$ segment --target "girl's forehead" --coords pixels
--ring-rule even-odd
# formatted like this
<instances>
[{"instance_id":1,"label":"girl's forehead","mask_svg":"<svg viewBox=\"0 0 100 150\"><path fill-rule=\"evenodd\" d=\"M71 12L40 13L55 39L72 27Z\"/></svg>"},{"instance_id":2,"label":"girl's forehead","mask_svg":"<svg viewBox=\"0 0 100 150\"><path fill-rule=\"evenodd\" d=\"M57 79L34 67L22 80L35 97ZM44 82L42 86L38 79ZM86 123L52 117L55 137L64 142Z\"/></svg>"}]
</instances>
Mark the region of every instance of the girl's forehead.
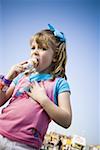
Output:
<instances>
[{"instance_id":1,"label":"girl's forehead","mask_svg":"<svg viewBox=\"0 0 100 150\"><path fill-rule=\"evenodd\" d=\"M56 48L56 44L53 40L50 35L42 33L37 33L39 34L35 34L32 38L30 42L31 47L33 44L34 43L38 44L40 47L50 48L55 49Z\"/></svg>"},{"instance_id":2,"label":"girl's forehead","mask_svg":"<svg viewBox=\"0 0 100 150\"><path fill-rule=\"evenodd\" d=\"M31 43L29 44L33 45L34 44L38 44L39 46L43 46L50 47L50 44L48 43L50 43L48 38L45 38L47 37L40 35L42 36L37 35L33 37L32 36Z\"/></svg>"},{"instance_id":3,"label":"girl's forehead","mask_svg":"<svg viewBox=\"0 0 100 150\"><path fill-rule=\"evenodd\" d=\"M34 38L35 42L39 44L39 43L43 43L48 44L48 40L49 40L46 36L46 35L41 34L39 35L34 36Z\"/></svg>"}]
</instances>

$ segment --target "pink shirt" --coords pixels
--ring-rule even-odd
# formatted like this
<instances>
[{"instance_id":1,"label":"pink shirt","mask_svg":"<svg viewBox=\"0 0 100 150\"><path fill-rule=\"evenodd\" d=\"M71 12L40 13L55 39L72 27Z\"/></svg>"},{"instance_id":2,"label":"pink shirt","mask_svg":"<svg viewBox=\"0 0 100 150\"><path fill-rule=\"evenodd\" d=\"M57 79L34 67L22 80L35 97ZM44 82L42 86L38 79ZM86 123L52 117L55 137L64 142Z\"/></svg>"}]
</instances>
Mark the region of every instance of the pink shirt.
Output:
<instances>
[{"instance_id":1,"label":"pink shirt","mask_svg":"<svg viewBox=\"0 0 100 150\"><path fill-rule=\"evenodd\" d=\"M51 120L48 115L39 104L26 94L25 92L19 96L18 97L15 95L17 90L24 85L29 85L30 83L25 76L19 82L14 91L14 93L10 100L10 102L8 106L2 110L2 114L0 116L0 134L12 140L16 141L29 145L33 147L40 148L42 144L44 137L48 127L48 125ZM46 92L51 101L55 102L54 101L53 93L53 89L56 79L54 81L48 80L44 81L44 86L46 90Z\"/></svg>"}]
</instances>

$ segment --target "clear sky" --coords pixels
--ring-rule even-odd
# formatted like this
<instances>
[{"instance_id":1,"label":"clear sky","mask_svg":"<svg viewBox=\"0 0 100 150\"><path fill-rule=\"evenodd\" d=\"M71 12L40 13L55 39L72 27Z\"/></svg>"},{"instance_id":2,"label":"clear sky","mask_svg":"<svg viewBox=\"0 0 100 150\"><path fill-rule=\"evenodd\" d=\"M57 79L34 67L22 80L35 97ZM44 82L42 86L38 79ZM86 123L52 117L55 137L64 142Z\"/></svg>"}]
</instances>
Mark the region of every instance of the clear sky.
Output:
<instances>
[{"instance_id":1,"label":"clear sky","mask_svg":"<svg viewBox=\"0 0 100 150\"><path fill-rule=\"evenodd\" d=\"M100 110L99 87L99 42L99 1L95 0L0 0L0 73L6 74L12 65L29 58L30 51L29 42L30 37L35 33L43 29L47 28L47 24L50 23L60 30L60 31L64 32L67 40L67 47L68 59L67 72L66 72L70 86L71 90L71 100L73 113L73 117L72 126L67 130L60 127L53 123L50 124L48 132L52 130L56 132L61 133L68 135L72 135L76 134L81 135L86 137L87 143L92 144L100 144Z\"/></svg>"}]
</instances>

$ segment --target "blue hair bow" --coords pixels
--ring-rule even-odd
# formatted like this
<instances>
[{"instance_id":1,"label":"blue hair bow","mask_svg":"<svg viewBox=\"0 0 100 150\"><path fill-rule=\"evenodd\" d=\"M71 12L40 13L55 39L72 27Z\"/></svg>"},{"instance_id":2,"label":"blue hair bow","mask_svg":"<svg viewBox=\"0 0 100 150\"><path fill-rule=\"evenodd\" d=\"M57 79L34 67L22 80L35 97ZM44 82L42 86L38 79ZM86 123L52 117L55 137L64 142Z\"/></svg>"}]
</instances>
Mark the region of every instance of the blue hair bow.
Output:
<instances>
[{"instance_id":1,"label":"blue hair bow","mask_svg":"<svg viewBox=\"0 0 100 150\"><path fill-rule=\"evenodd\" d=\"M53 32L55 36L59 38L61 40L59 41L65 42L66 40L63 33L53 27L52 25L48 24L49 30Z\"/></svg>"}]
</instances>

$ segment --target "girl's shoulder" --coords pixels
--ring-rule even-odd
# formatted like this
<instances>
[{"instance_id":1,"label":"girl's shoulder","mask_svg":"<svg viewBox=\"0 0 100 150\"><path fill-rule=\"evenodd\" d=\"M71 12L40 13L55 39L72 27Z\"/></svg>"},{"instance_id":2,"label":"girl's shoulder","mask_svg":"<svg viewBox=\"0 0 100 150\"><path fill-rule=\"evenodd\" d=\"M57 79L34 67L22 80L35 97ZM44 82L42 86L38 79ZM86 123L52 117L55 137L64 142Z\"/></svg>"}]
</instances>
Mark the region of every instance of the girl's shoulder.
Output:
<instances>
[{"instance_id":1,"label":"girl's shoulder","mask_svg":"<svg viewBox=\"0 0 100 150\"><path fill-rule=\"evenodd\" d=\"M68 81L61 77L57 77L56 80L56 85L55 83L56 89L58 92L58 93L65 92L65 91L70 92L70 86L68 82Z\"/></svg>"}]
</instances>

